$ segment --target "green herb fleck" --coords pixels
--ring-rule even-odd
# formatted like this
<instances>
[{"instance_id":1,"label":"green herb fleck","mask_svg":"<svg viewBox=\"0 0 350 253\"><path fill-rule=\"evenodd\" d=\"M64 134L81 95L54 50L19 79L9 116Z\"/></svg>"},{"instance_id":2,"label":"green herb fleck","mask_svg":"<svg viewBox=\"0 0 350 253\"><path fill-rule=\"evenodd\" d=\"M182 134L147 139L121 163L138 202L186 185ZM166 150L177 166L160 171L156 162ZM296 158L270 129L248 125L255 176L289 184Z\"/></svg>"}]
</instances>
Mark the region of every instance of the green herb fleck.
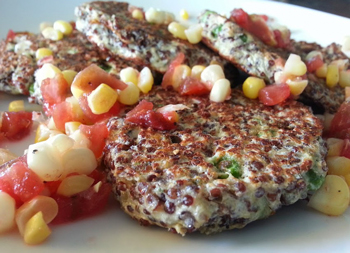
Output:
<instances>
[{"instance_id":1,"label":"green herb fleck","mask_svg":"<svg viewBox=\"0 0 350 253\"><path fill-rule=\"evenodd\" d=\"M246 34L244 34L240 36L240 38L245 44L247 42L248 38Z\"/></svg>"},{"instance_id":2,"label":"green herb fleck","mask_svg":"<svg viewBox=\"0 0 350 253\"><path fill-rule=\"evenodd\" d=\"M112 67L106 64L101 64L98 66L107 72L110 72L112 68Z\"/></svg>"},{"instance_id":3,"label":"green herb fleck","mask_svg":"<svg viewBox=\"0 0 350 253\"><path fill-rule=\"evenodd\" d=\"M325 179L326 178L315 173L316 172L312 169L311 169L306 173L306 177L309 183L308 188L308 190L313 191L314 191L320 188L322 185Z\"/></svg>"},{"instance_id":4,"label":"green herb fleck","mask_svg":"<svg viewBox=\"0 0 350 253\"><path fill-rule=\"evenodd\" d=\"M215 13L215 12L207 10L207 12L206 10L204 14L202 14L201 19L200 17L201 22L205 22L208 16L211 14Z\"/></svg>"},{"instance_id":5,"label":"green herb fleck","mask_svg":"<svg viewBox=\"0 0 350 253\"><path fill-rule=\"evenodd\" d=\"M222 28L223 25L220 25L216 27L211 31L211 35L215 38L217 38L219 33L221 32Z\"/></svg>"},{"instance_id":6,"label":"green herb fleck","mask_svg":"<svg viewBox=\"0 0 350 253\"><path fill-rule=\"evenodd\" d=\"M220 172L224 172L225 174L225 171L229 172L230 174L236 178L240 178L242 176L242 172L239 164L236 160L227 156L225 156L221 158L213 163L219 170Z\"/></svg>"},{"instance_id":7,"label":"green herb fleck","mask_svg":"<svg viewBox=\"0 0 350 253\"><path fill-rule=\"evenodd\" d=\"M227 179L229 176L229 174L219 174L218 178L221 179Z\"/></svg>"},{"instance_id":8,"label":"green herb fleck","mask_svg":"<svg viewBox=\"0 0 350 253\"><path fill-rule=\"evenodd\" d=\"M28 89L31 96L32 95L34 94L34 83L30 84Z\"/></svg>"}]
</instances>

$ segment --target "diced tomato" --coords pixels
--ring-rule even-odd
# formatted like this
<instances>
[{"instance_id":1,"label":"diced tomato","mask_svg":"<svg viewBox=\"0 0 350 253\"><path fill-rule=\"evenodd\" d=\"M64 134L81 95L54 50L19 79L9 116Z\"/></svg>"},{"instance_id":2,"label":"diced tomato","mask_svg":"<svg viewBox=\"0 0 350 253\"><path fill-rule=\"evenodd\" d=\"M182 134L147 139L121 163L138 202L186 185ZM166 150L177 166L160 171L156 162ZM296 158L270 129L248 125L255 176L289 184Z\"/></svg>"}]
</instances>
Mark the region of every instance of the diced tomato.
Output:
<instances>
[{"instance_id":1,"label":"diced tomato","mask_svg":"<svg viewBox=\"0 0 350 253\"><path fill-rule=\"evenodd\" d=\"M54 181L44 182L45 187L48 189L51 195L56 193L58 188L61 183L60 179L59 181Z\"/></svg>"},{"instance_id":2,"label":"diced tomato","mask_svg":"<svg viewBox=\"0 0 350 253\"><path fill-rule=\"evenodd\" d=\"M134 123L139 125L143 127L150 127L154 129L161 130L170 130L175 128L175 126L174 122L170 122L167 118L163 116L163 114L152 110L154 105L150 102L143 100L136 106L136 107L127 114L125 120L128 122Z\"/></svg>"},{"instance_id":3,"label":"diced tomato","mask_svg":"<svg viewBox=\"0 0 350 253\"><path fill-rule=\"evenodd\" d=\"M260 90L259 95L259 100L265 105L271 106L276 105L283 102L284 101L290 96L290 89L288 85L286 84L275 84L267 86Z\"/></svg>"},{"instance_id":4,"label":"diced tomato","mask_svg":"<svg viewBox=\"0 0 350 253\"><path fill-rule=\"evenodd\" d=\"M0 129L3 136L5 138L9 140L19 140L28 135L30 132L32 125L33 121L32 120L32 113L30 112L21 111L19 112L4 112L2 115L1 125Z\"/></svg>"},{"instance_id":5,"label":"diced tomato","mask_svg":"<svg viewBox=\"0 0 350 253\"><path fill-rule=\"evenodd\" d=\"M51 54L51 56L48 56L44 57L37 61L37 64L40 69L45 63L53 63L54 58Z\"/></svg>"},{"instance_id":6,"label":"diced tomato","mask_svg":"<svg viewBox=\"0 0 350 253\"><path fill-rule=\"evenodd\" d=\"M277 43L277 46L275 47L283 48L287 48L290 43L290 38L291 34L290 30L286 31L286 34L282 34L282 32L281 31L276 29L277 30L273 30L274 36Z\"/></svg>"},{"instance_id":7,"label":"diced tomato","mask_svg":"<svg viewBox=\"0 0 350 253\"><path fill-rule=\"evenodd\" d=\"M84 134L85 134L90 141L91 144L89 148L94 152L96 158L99 158L102 154L105 144L105 140L107 137L109 133L108 129L105 122L101 122L90 126L88 125L80 125L79 128L82 132Z\"/></svg>"},{"instance_id":8,"label":"diced tomato","mask_svg":"<svg viewBox=\"0 0 350 253\"><path fill-rule=\"evenodd\" d=\"M173 78L173 76L175 68L183 63L185 59L185 55L183 53L179 53L176 57L170 64L167 70L164 75L162 80L162 84L161 84L164 89L168 89L167 88L172 86Z\"/></svg>"},{"instance_id":9,"label":"diced tomato","mask_svg":"<svg viewBox=\"0 0 350 253\"><path fill-rule=\"evenodd\" d=\"M66 197L58 195L57 194L52 196L56 201L59 207L58 214L52 222L54 224L58 224L65 223L97 214L104 210L108 202L109 197L112 189L111 185L104 180L102 180L102 183L97 193L92 186L87 190L71 197Z\"/></svg>"},{"instance_id":10,"label":"diced tomato","mask_svg":"<svg viewBox=\"0 0 350 253\"><path fill-rule=\"evenodd\" d=\"M8 32L6 39L7 42L9 42L13 40L15 38L16 34L13 30L10 29Z\"/></svg>"},{"instance_id":11,"label":"diced tomato","mask_svg":"<svg viewBox=\"0 0 350 253\"><path fill-rule=\"evenodd\" d=\"M63 131L65 131L65 124L66 122L75 121L71 106L67 101L63 101L63 102L56 104L53 111L52 116L56 126L58 130Z\"/></svg>"},{"instance_id":12,"label":"diced tomato","mask_svg":"<svg viewBox=\"0 0 350 253\"><path fill-rule=\"evenodd\" d=\"M345 139L345 138L350 139L350 101L345 101L340 107L337 112L334 116L333 120L332 120L329 132L329 137L334 137L338 138Z\"/></svg>"},{"instance_id":13,"label":"diced tomato","mask_svg":"<svg viewBox=\"0 0 350 253\"><path fill-rule=\"evenodd\" d=\"M0 173L0 190L4 191L13 197L16 201L17 205L27 201L40 194L44 190L44 185L40 178L31 170L30 170L25 162L18 158L16 162L14 162L11 166Z\"/></svg>"},{"instance_id":14,"label":"diced tomato","mask_svg":"<svg viewBox=\"0 0 350 253\"><path fill-rule=\"evenodd\" d=\"M91 64L91 65L87 67L78 73L75 77L72 84L72 87L75 88L82 90L85 93L90 93L102 83L104 83L108 85L114 89L124 90L127 86L125 83L119 80L114 76L108 73L99 67L95 64Z\"/></svg>"},{"instance_id":15,"label":"diced tomato","mask_svg":"<svg viewBox=\"0 0 350 253\"><path fill-rule=\"evenodd\" d=\"M317 70L318 68L322 67L324 63L320 56L318 55L316 56L311 59L307 61L306 60L306 64L308 72L313 72Z\"/></svg>"},{"instance_id":16,"label":"diced tomato","mask_svg":"<svg viewBox=\"0 0 350 253\"><path fill-rule=\"evenodd\" d=\"M344 145L340 155L346 157L350 159L350 139L345 139Z\"/></svg>"},{"instance_id":17,"label":"diced tomato","mask_svg":"<svg viewBox=\"0 0 350 253\"><path fill-rule=\"evenodd\" d=\"M180 85L179 89L179 93L182 95L196 95L200 96L209 94L210 92L206 85L196 78L189 77L184 80L184 82Z\"/></svg>"},{"instance_id":18,"label":"diced tomato","mask_svg":"<svg viewBox=\"0 0 350 253\"><path fill-rule=\"evenodd\" d=\"M118 116L121 110L122 106L117 100L115 103L110 109L108 112L102 114L98 114L98 115L93 113L90 108L87 100L88 94L83 94L79 99L79 104L81 108L89 123L90 124L96 123L110 118L113 116Z\"/></svg>"},{"instance_id":19,"label":"diced tomato","mask_svg":"<svg viewBox=\"0 0 350 253\"><path fill-rule=\"evenodd\" d=\"M67 96L69 93L69 86L62 73L59 74L55 74L57 75L53 78L48 78L42 81L40 89L44 100L47 103L52 104L59 103L65 100Z\"/></svg>"}]
</instances>

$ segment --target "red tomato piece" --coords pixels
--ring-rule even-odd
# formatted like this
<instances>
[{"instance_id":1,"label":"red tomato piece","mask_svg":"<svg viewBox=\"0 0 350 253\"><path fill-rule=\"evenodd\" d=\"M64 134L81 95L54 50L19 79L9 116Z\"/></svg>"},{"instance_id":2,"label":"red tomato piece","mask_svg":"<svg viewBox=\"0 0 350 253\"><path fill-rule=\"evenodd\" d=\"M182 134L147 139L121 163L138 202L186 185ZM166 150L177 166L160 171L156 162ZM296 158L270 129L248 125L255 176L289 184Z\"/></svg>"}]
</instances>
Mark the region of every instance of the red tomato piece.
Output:
<instances>
[{"instance_id":1,"label":"red tomato piece","mask_svg":"<svg viewBox=\"0 0 350 253\"><path fill-rule=\"evenodd\" d=\"M40 69L45 63L53 63L54 58L51 54L51 56L48 56L44 57L37 61L37 64Z\"/></svg>"},{"instance_id":2,"label":"red tomato piece","mask_svg":"<svg viewBox=\"0 0 350 253\"><path fill-rule=\"evenodd\" d=\"M340 107L332 120L329 132L329 137L333 137L345 139L346 138L350 139L350 101L345 101Z\"/></svg>"},{"instance_id":3,"label":"red tomato piece","mask_svg":"<svg viewBox=\"0 0 350 253\"><path fill-rule=\"evenodd\" d=\"M4 191L13 197L16 201L17 205L28 201L41 193L44 189L44 185L40 178L31 170L28 167L26 163L19 158L17 158L17 161L13 163L10 167L0 173L0 190Z\"/></svg>"},{"instance_id":4,"label":"red tomato piece","mask_svg":"<svg viewBox=\"0 0 350 253\"><path fill-rule=\"evenodd\" d=\"M283 102L284 101L290 96L290 89L288 85L286 84L280 84L278 85L275 84L267 86L260 90L259 95L259 100L265 105L271 106L276 105Z\"/></svg>"},{"instance_id":5,"label":"red tomato piece","mask_svg":"<svg viewBox=\"0 0 350 253\"><path fill-rule=\"evenodd\" d=\"M127 114L125 120L128 122L134 123L143 127L150 127L154 129L161 130L170 130L175 128L175 126L174 122L169 121L166 117L163 116L163 114L152 110L154 105L150 102L143 100L136 106L136 107Z\"/></svg>"},{"instance_id":6,"label":"red tomato piece","mask_svg":"<svg viewBox=\"0 0 350 253\"><path fill-rule=\"evenodd\" d=\"M173 75L175 68L183 63L185 59L185 55L183 53L179 53L175 58L170 64L168 68L163 77L161 85L165 89L172 86L173 79Z\"/></svg>"},{"instance_id":7,"label":"red tomato piece","mask_svg":"<svg viewBox=\"0 0 350 253\"><path fill-rule=\"evenodd\" d=\"M114 89L124 90L127 86L125 83L119 80L114 76L108 73L99 67L95 64L91 64L91 65L87 67L78 73L75 77L73 81L72 86L81 90L85 93L90 93L102 83L104 83L108 85Z\"/></svg>"},{"instance_id":8,"label":"red tomato piece","mask_svg":"<svg viewBox=\"0 0 350 253\"><path fill-rule=\"evenodd\" d=\"M108 129L105 122L101 122L90 126L88 125L80 125L79 128L82 132L84 134L85 134L90 141L91 144L89 148L94 152L96 158L99 158L102 154L105 144L105 140L107 137L109 133Z\"/></svg>"},{"instance_id":9,"label":"red tomato piece","mask_svg":"<svg viewBox=\"0 0 350 253\"><path fill-rule=\"evenodd\" d=\"M21 111L19 112L3 112L2 117L0 131L5 138L9 140L19 140L23 138L29 134L32 126L33 121L32 120L32 113L30 112Z\"/></svg>"},{"instance_id":10,"label":"red tomato piece","mask_svg":"<svg viewBox=\"0 0 350 253\"><path fill-rule=\"evenodd\" d=\"M8 32L6 39L7 42L9 42L13 40L15 38L16 34L13 30L10 29Z\"/></svg>"},{"instance_id":11,"label":"red tomato piece","mask_svg":"<svg viewBox=\"0 0 350 253\"><path fill-rule=\"evenodd\" d=\"M287 48L290 43L290 39L291 33L288 29L288 33L284 35L282 34L280 30L273 30L273 32L275 39L277 43L277 46L275 47L283 48Z\"/></svg>"},{"instance_id":12,"label":"red tomato piece","mask_svg":"<svg viewBox=\"0 0 350 253\"><path fill-rule=\"evenodd\" d=\"M88 104L87 98L89 94L83 94L79 99L79 104L83 112L87 119L87 122L90 124L96 123L110 118L113 116L118 116L121 110L122 106L117 100L115 103L110 109L108 112L101 114L94 114L91 110Z\"/></svg>"},{"instance_id":13,"label":"red tomato piece","mask_svg":"<svg viewBox=\"0 0 350 253\"><path fill-rule=\"evenodd\" d=\"M318 55L314 57L307 61L306 60L306 64L308 72L313 72L317 70L318 68L322 67L324 63L320 56Z\"/></svg>"},{"instance_id":14,"label":"red tomato piece","mask_svg":"<svg viewBox=\"0 0 350 253\"><path fill-rule=\"evenodd\" d=\"M200 96L209 94L210 92L206 85L196 78L195 78L190 77L186 78L180 86L179 89L179 93L182 95L196 95Z\"/></svg>"},{"instance_id":15,"label":"red tomato piece","mask_svg":"<svg viewBox=\"0 0 350 253\"><path fill-rule=\"evenodd\" d=\"M44 100L44 102L51 104L59 103L65 100L66 98L69 93L69 86L67 82L62 74L55 74L57 75L53 78L48 78L42 81L40 89Z\"/></svg>"},{"instance_id":16,"label":"red tomato piece","mask_svg":"<svg viewBox=\"0 0 350 253\"><path fill-rule=\"evenodd\" d=\"M66 122L75 121L71 105L66 101L63 101L63 102L56 104L53 111L52 116L56 126L58 130L65 132L65 124Z\"/></svg>"}]
</instances>

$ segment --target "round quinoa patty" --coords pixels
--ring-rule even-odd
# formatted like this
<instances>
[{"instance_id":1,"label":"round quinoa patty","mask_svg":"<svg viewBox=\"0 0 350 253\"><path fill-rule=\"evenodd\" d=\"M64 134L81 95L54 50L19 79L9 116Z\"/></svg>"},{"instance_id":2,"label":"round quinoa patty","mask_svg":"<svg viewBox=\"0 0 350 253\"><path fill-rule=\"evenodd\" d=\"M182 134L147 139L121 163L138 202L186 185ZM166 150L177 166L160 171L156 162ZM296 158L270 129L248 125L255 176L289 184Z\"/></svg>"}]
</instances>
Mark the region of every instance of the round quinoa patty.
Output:
<instances>
[{"instance_id":1,"label":"round quinoa patty","mask_svg":"<svg viewBox=\"0 0 350 253\"><path fill-rule=\"evenodd\" d=\"M326 147L322 137L322 125L319 119L313 115L309 108L295 101L289 101L282 105L271 107L264 106L257 101L245 98L241 91L233 90L230 100L220 103L211 102L207 97L195 97L181 96L173 91L166 91L157 86L141 99L153 102L156 108L169 104L184 104L190 108L178 112L180 119L175 130L161 131L150 128L143 128L135 124L125 122L123 118L112 118L109 123L110 132L105 150L104 160L115 195L124 211L143 225L158 225L183 235L190 232L199 231L207 234L235 228L241 228L255 220L268 217L283 205L288 205L307 197L307 193L320 187L323 182L327 169L324 158L326 154Z\"/></svg>"}]
</instances>

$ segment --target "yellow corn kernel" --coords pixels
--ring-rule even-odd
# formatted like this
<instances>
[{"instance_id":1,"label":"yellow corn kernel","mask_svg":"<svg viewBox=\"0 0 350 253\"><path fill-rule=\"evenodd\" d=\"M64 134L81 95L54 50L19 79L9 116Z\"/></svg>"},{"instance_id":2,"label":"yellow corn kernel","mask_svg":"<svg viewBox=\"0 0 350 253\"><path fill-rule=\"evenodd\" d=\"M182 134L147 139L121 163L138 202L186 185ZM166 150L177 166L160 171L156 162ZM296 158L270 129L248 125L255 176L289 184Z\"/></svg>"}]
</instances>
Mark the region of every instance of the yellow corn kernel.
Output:
<instances>
[{"instance_id":1,"label":"yellow corn kernel","mask_svg":"<svg viewBox=\"0 0 350 253\"><path fill-rule=\"evenodd\" d=\"M333 157L328 157L326 160L327 165L329 170L328 169L328 174L342 176L349 174L350 174L350 159L347 158L342 156L335 156Z\"/></svg>"},{"instance_id":2,"label":"yellow corn kernel","mask_svg":"<svg viewBox=\"0 0 350 253\"><path fill-rule=\"evenodd\" d=\"M45 63L42 67L35 72L35 78L37 83L41 85L42 81L48 78L54 78L56 74L57 74L61 73L60 69L53 65L54 64L49 63Z\"/></svg>"},{"instance_id":3,"label":"yellow corn kernel","mask_svg":"<svg viewBox=\"0 0 350 253\"><path fill-rule=\"evenodd\" d=\"M15 220L16 204L14 199L8 194L6 192L0 191L0 234L9 231L13 228L15 224Z\"/></svg>"},{"instance_id":4,"label":"yellow corn kernel","mask_svg":"<svg viewBox=\"0 0 350 253\"><path fill-rule=\"evenodd\" d=\"M139 99L140 94L140 90L139 89L135 84L131 82L127 82L126 84L128 85L125 89L120 91L119 93L118 100L123 104L128 105L132 105L137 103Z\"/></svg>"},{"instance_id":5,"label":"yellow corn kernel","mask_svg":"<svg viewBox=\"0 0 350 253\"><path fill-rule=\"evenodd\" d=\"M328 147L328 151L327 156L329 157L336 156L340 156L342 150L344 145L344 140L336 138L328 138L326 142L327 142Z\"/></svg>"},{"instance_id":6,"label":"yellow corn kernel","mask_svg":"<svg viewBox=\"0 0 350 253\"><path fill-rule=\"evenodd\" d=\"M83 111L81 107L80 106L78 99L73 96L71 96L66 98L66 102L68 102L70 106L71 110L73 114L74 115L78 118L84 118L85 116Z\"/></svg>"},{"instance_id":7,"label":"yellow corn kernel","mask_svg":"<svg viewBox=\"0 0 350 253\"><path fill-rule=\"evenodd\" d=\"M53 40L54 41L58 41L62 39L63 37L63 33L61 31L57 30L56 30L52 27L46 27L42 32L43 37L47 39Z\"/></svg>"},{"instance_id":8,"label":"yellow corn kernel","mask_svg":"<svg viewBox=\"0 0 350 253\"><path fill-rule=\"evenodd\" d=\"M24 111L24 101L22 100L16 100L9 103L9 111L12 112Z\"/></svg>"},{"instance_id":9,"label":"yellow corn kernel","mask_svg":"<svg viewBox=\"0 0 350 253\"><path fill-rule=\"evenodd\" d=\"M299 55L294 54L290 54L285 64L284 69L285 72L296 76L300 76L304 75L307 71L307 68L305 64L301 59Z\"/></svg>"},{"instance_id":10,"label":"yellow corn kernel","mask_svg":"<svg viewBox=\"0 0 350 253\"><path fill-rule=\"evenodd\" d=\"M191 76L191 69L188 65L182 64L178 66L177 66L174 71L172 79L172 82L174 89L177 89L180 85L182 81L186 78Z\"/></svg>"},{"instance_id":11,"label":"yellow corn kernel","mask_svg":"<svg viewBox=\"0 0 350 253\"><path fill-rule=\"evenodd\" d=\"M217 64L211 64L208 66L202 71L201 76L201 81L207 86L210 91L217 80L224 79L225 77L222 66L221 66Z\"/></svg>"},{"instance_id":12,"label":"yellow corn kernel","mask_svg":"<svg viewBox=\"0 0 350 253\"><path fill-rule=\"evenodd\" d=\"M344 178L348 186L350 187L350 174L348 174L344 176Z\"/></svg>"},{"instance_id":13,"label":"yellow corn kernel","mask_svg":"<svg viewBox=\"0 0 350 253\"><path fill-rule=\"evenodd\" d=\"M201 74L205 68L205 66L201 65L196 65L192 67L191 72L191 77L195 78L199 80L200 80L201 76Z\"/></svg>"},{"instance_id":14,"label":"yellow corn kernel","mask_svg":"<svg viewBox=\"0 0 350 253\"><path fill-rule=\"evenodd\" d=\"M108 112L110 109L115 103L117 101L118 95L117 91L112 88L106 84L102 83L94 90L87 96L88 105L93 113L96 114L100 114Z\"/></svg>"},{"instance_id":15,"label":"yellow corn kernel","mask_svg":"<svg viewBox=\"0 0 350 253\"><path fill-rule=\"evenodd\" d=\"M51 50L48 48L39 48L38 50L37 48L35 55L37 60L39 60L45 57L50 56L53 54L52 50Z\"/></svg>"},{"instance_id":16,"label":"yellow corn kernel","mask_svg":"<svg viewBox=\"0 0 350 253\"><path fill-rule=\"evenodd\" d=\"M37 127L35 139L35 143L41 142L46 140L50 137L51 131L45 124L39 124L39 126Z\"/></svg>"},{"instance_id":17,"label":"yellow corn kernel","mask_svg":"<svg viewBox=\"0 0 350 253\"><path fill-rule=\"evenodd\" d=\"M330 65L327 67L326 84L329 88L330 88L334 87L339 81L339 70L337 66L335 65Z\"/></svg>"},{"instance_id":18,"label":"yellow corn kernel","mask_svg":"<svg viewBox=\"0 0 350 253\"><path fill-rule=\"evenodd\" d=\"M322 66L318 68L315 72L316 76L320 78L326 78L327 74L327 70L328 66L327 64L323 64Z\"/></svg>"},{"instance_id":19,"label":"yellow corn kernel","mask_svg":"<svg viewBox=\"0 0 350 253\"><path fill-rule=\"evenodd\" d=\"M350 196L349 189L348 185L342 177L334 175L327 175L324 184L312 195L308 204L311 207L319 211L328 215L335 215L333 216L341 215L348 208Z\"/></svg>"},{"instance_id":20,"label":"yellow corn kernel","mask_svg":"<svg viewBox=\"0 0 350 253\"><path fill-rule=\"evenodd\" d=\"M33 216L33 217L29 219L25 227L24 234L24 241L28 244L33 245L38 244L42 242L47 239L47 237L51 234L51 230L50 229L45 222L43 217L43 213L41 211L37 213Z\"/></svg>"},{"instance_id":21,"label":"yellow corn kernel","mask_svg":"<svg viewBox=\"0 0 350 253\"><path fill-rule=\"evenodd\" d=\"M138 78L139 72L135 69L131 67L126 67L120 71L120 78L123 82L128 83L126 82L131 82L135 84L136 86L138 83Z\"/></svg>"},{"instance_id":22,"label":"yellow corn kernel","mask_svg":"<svg viewBox=\"0 0 350 253\"><path fill-rule=\"evenodd\" d=\"M194 24L196 25L192 25L187 29L185 30L185 34L187 39L191 44L195 44L199 43L202 39L202 35L203 27L199 24Z\"/></svg>"},{"instance_id":23,"label":"yellow corn kernel","mask_svg":"<svg viewBox=\"0 0 350 253\"><path fill-rule=\"evenodd\" d=\"M72 175L63 179L59 186L57 190L57 194L68 197L72 196L88 189L93 184L94 180L93 178L89 177L86 175Z\"/></svg>"},{"instance_id":24,"label":"yellow corn kernel","mask_svg":"<svg viewBox=\"0 0 350 253\"><path fill-rule=\"evenodd\" d=\"M346 87L350 87L350 70L345 71L343 70L339 72L339 85L344 88Z\"/></svg>"},{"instance_id":25,"label":"yellow corn kernel","mask_svg":"<svg viewBox=\"0 0 350 253\"><path fill-rule=\"evenodd\" d=\"M136 10L133 10L132 15L132 17L139 20L143 20L144 18L144 16L142 11L138 9L134 9Z\"/></svg>"},{"instance_id":26,"label":"yellow corn kernel","mask_svg":"<svg viewBox=\"0 0 350 253\"><path fill-rule=\"evenodd\" d=\"M229 95L231 90L230 86L230 82L226 79L218 79L214 84L210 93L210 95L209 97L211 101L216 102L222 102L226 100L226 99Z\"/></svg>"},{"instance_id":27,"label":"yellow corn kernel","mask_svg":"<svg viewBox=\"0 0 350 253\"><path fill-rule=\"evenodd\" d=\"M102 181L97 182L93 187L93 190L97 193L98 193L102 184Z\"/></svg>"},{"instance_id":28,"label":"yellow corn kernel","mask_svg":"<svg viewBox=\"0 0 350 253\"><path fill-rule=\"evenodd\" d=\"M292 95L296 96L300 95L303 92L306 87L308 83L308 80L297 80L295 81L288 79L286 82L290 89L290 91Z\"/></svg>"},{"instance_id":29,"label":"yellow corn kernel","mask_svg":"<svg viewBox=\"0 0 350 253\"><path fill-rule=\"evenodd\" d=\"M338 67L339 71L340 71L344 70L348 63L348 59L337 59L339 60L334 60L328 65L334 65Z\"/></svg>"},{"instance_id":30,"label":"yellow corn kernel","mask_svg":"<svg viewBox=\"0 0 350 253\"><path fill-rule=\"evenodd\" d=\"M41 24L40 22L39 28L41 33L45 28L49 27L52 27L53 26L52 23L48 22L42 22Z\"/></svg>"},{"instance_id":31,"label":"yellow corn kernel","mask_svg":"<svg viewBox=\"0 0 350 253\"><path fill-rule=\"evenodd\" d=\"M186 34L185 33L186 27L185 27L179 23L175 22L171 22L168 26L168 30L174 37L179 38L185 40L187 40Z\"/></svg>"},{"instance_id":32,"label":"yellow corn kernel","mask_svg":"<svg viewBox=\"0 0 350 253\"><path fill-rule=\"evenodd\" d=\"M65 70L63 71L62 72L63 76L69 85L71 85L74 79L77 74L77 72L73 70Z\"/></svg>"},{"instance_id":33,"label":"yellow corn kernel","mask_svg":"<svg viewBox=\"0 0 350 253\"><path fill-rule=\"evenodd\" d=\"M260 90L266 86L266 85L263 79L255 77L249 77L244 81L243 86L243 92L245 96L251 99L255 99L258 98L259 92Z\"/></svg>"},{"instance_id":34,"label":"yellow corn kernel","mask_svg":"<svg viewBox=\"0 0 350 253\"><path fill-rule=\"evenodd\" d=\"M187 11L184 9L183 8L180 12L180 17L184 20L188 20L189 19L189 15Z\"/></svg>"},{"instance_id":35,"label":"yellow corn kernel","mask_svg":"<svg viewBox=\"0 0 350 253\"><path fill-rule=\"evenodd\" d=\"M144 93L148 93L151 90L154 83L154 79L151 71L148 67L144 67L141 71L138 78L138 82L137 85L140 90Z\"/></svg>"},{"instance_id":36,"label":"yellow corn kernel","mask_svg":"<svg viewBox=\"0 0 350 253\"><path fill-rule=\"evenodd\" d=\"M54 29L59 31L64 35L68 35L72 33L73 29L72 25L68 22L60 20L54 22L53 27Z\"/></svg>"},{"instance_id":37,"label":"yellow corn kernel","mask_svg":"<svg viewBox=\"0 0 350 253\"><path fill-rule=\"evenodd\" d=\"M65 125L65 131L66 135L70 135L74 133L75 131L79 129L79 126L83 123L76 121L72 121L70 122L66 122Z\"/></svg>"}]
</instances>

